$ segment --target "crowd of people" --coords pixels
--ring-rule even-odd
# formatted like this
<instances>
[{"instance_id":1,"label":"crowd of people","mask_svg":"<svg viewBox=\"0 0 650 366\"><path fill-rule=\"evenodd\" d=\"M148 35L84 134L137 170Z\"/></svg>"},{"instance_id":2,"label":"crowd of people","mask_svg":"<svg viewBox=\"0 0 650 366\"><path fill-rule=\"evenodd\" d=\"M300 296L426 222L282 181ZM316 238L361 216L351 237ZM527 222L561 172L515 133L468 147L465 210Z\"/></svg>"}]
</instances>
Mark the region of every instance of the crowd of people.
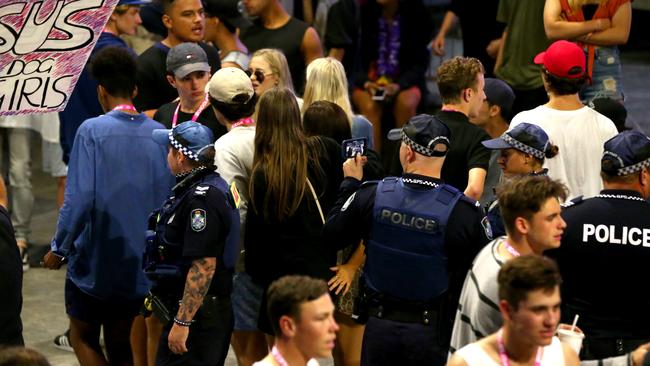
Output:
<instances>
[{"instance_id":1,"label":"crowd of people","mask_svg":"<svg viewBox=\"0 0 650 366\"><path fill-rule=\"evenodd\" d=\"M436 32L427 7L422 1L374 0L304 1L291 15L281 0L162 0L151 5L142 0L119 0L96 45L64 112L32 118L60 126L60 145L51 142L42 148L61 192L58 225L42 266L54 270L66 265L65 302L70 328L54 340L56 346L73 350L81 365L223 365L231 347L240 366L318 365L316 358L332 357L336 366L373 365L577 365L650 366L650 319L646 312L650 298L631 278L643 278L645 262L650 258L650 137L626 128L617 45L626 43L631 23L630 0L485 1L478 21L473 3L453 0ZM21 292L33 199L29 180L26 124L6 116L0 123L9 138L9 201L0 183L1 288L8 293L0 323L0 345L22 345ZM431 54L444 55L446 34L460 21L466 54L450 58L437 67L435 79L442 105L428 104L425 74ZM160 37L138 56L120 36L134 35L142 25ZM0 352L0 365L20 359L47 365L33 351L10 348ZM471 37L478 22L486 27L480 37Z\"/></svg>"}]
</instances>

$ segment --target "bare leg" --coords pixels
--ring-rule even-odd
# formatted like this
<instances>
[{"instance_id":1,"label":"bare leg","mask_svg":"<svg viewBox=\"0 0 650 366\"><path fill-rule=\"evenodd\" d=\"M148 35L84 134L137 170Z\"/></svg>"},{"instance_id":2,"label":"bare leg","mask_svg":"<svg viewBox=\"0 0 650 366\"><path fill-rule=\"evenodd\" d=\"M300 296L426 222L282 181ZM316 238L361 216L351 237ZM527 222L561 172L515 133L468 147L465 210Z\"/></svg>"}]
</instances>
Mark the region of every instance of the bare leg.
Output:
<instances>
[{"instance_id":1,"label":"bare leg","mask_svg":"<svg viewBox=\"0 0 650 366\"><path fill-rule=\"evenodd\" d=\"M130 336L130 341L132 350L133 358L133 366L147 366L147 331L145 322L145 318L141 315L135 316L132 326Z\"/></svg>"},{"instance_id":2,"label":"bare leg","mask_svg":"<svg viewBox=\"0 0 650 366\"><path fill-rule=\"evenodd\" d=\"M70 317L70 341L81 366L108 366L109 364L103 353L100 345L99 344L99 334L101 327L100 325L93 325Z\"/></svg>"},{"instance_id":3,"label":"bare leg","mask_svg":"<svg viewBox=\"0 0 650 366\"><path fill-rule=\"evenodd\" d=\"M163 329L163 324L157 317L153 315L145 319L147 330L148 335L147 340L147 360L148 366L155 366L156 362L156 357L158 346L161 336Z\"/></svg>"},{"instance_id":4,"label":"bare leg","mask_svg":"<svg viewBox=\"0 0 650 366\"><path fill-rule=\"evenodd\" d=\"M231 339L231 343L237 358L238 366L250 366L255 362L259 361L265 357L268 352L268 348L266 339L264 333L257 331L240 331L234 330Z\"/></svg>"},{"instance_id":5,"label":"bare leg","mask_svg":"<svg viewBox=\"0 0 650 366\"><path fill-rule=\"evenodd\" d=\"M365 326L354 322L348 315L335 311L335 319L339 325L340 329L337 335L336 344L333 354L334 358L334 362L336 366L359 366L360 364L362 339L365 328Z\"/></svg>"},{"instance_id":6,"label":"bare leg","mask_svg":"<svg viewBox=\"0 0 650 366\"><path fill-rule=\"evenodd\" d=\"M352 96L353 102L361 114L367 117L369 121L373 124L374 142L374 146L375 150L381 153L381 148L383 139L382 132L381 123L383 112L382 105L372 99L371 95L366 90L355 89Z\"/></svg>"},{"instance_id":7,"label":"bare leg","mask_svg":"<svg viewBox=\"0 0 650 366\"><path fill-rule=\"evenodd\" d=\"M410 88L400 91L397 96L394 105L393 113L394 113L396 127L401 127L412 117L416 115L418 106L421 99L421 94L420 89L414 86Z\"/></svg>"},{"instance_id":8,"label":"bare leg","mask_svg":"<svg viewBox=\"0 0 650 366\"><path fill-rule=\"evenodd\" d=\"M133 318L123 319L115 320L110 323L104 323L104 336L106 351L110 365L126 366L133 365L133 360L130 342L130 335L133 321Z\"/></svg>"}]
</instances>

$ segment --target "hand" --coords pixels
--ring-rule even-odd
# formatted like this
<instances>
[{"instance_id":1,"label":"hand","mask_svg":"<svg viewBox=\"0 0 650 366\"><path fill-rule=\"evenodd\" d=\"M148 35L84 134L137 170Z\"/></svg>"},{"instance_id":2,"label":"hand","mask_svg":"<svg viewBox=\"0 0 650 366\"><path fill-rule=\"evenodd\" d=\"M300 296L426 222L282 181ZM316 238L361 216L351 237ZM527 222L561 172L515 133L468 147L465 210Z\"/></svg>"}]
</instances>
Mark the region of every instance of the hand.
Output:
<instances>
[{"instance_id":1,"label":"hand","mask_svg":"<svg viewBox=\"0 0 650 366\"><path fill-rule=\"evenodd\" d=\"M501 38L499 38L491 41L486 48L486 51L489 56L496 59L497 56L501 45Z\"/></svg>"},{"instance_id":2,"label":"hand","mask_svg":"<svg viewBox=\"0 0 650 366\"><path fill-rule=\"evenodd\" d=\"M350 177L354 178L358 180L362 180L363 176L363 167L367 161L367 157L358 154L352 158L348 158L343 164L343 171L344 177Z\"/></svg>"},{"instance_id":3,"label":"hand","mask_svg":"<svg viewBox=\"0 0 650 366\"><path fill-rule=\"evenodd\" d=\"M645 359L650 348L650 343L646 343L640 346L631 353L632 361L633 366L642 366Z\"/></svg>"},{"instance_id":4,"label":"hand","mask_svg":"<svg viewBox=\"0 0 650 366\"><path fill-rule=\"evenodd\" d=\"M181 326L175 323L174 323L169 333L168 338L168 347L172 353L177 354L182 354L187 352L186 343L189 333L189 327Z\"/></svg>"},{"instance_id":5,"label":"hand","mask_svg":"<svg viewBox=\"0 0 650 366\"><path fill-rule=\"evenodd\" d=\"M445 53L445 49L444 51L445 45L445 37L440 35L438 35L432 40L431 44L431 48L433 53L439 56L443 56Z\"/></svg>"},{"instance_id":6,"label":"hand","mask_svg":"<svg viewBox=\"0 0 650 366\"><path fill-rule=\"evenodd\" d=\"M601 31L610 28L612 25L611 20L607 18L598 18L600 19L596 19L597 23L597 31Z\"/></svg>"},{"instance_id":7,"label":"hand","mask_svg":"<svg viewBox=\"0 0 650 366\"><path fill-rule=\"evenodd\" d=\"M46 254L43 259L42 263L45 268L57 270L61 268L61 267L64 262L64 257L61 256L54 253L50 250Z\"/></svg>"},{"instance_id":8,"label":"hand","mask_svg":"<svg viewBox=\"0 0 650 366\"><path fill-rule=\"evenodd\" d=\"M333 267L329 269L336 272L336 274L333 278L328 281L329 289L331 291L335 289L335 294L338 295L343 289L343 294L346 294L349 290L351 286L353 280L356 273L357 267L348 263Z\"/></svg>"},{"instance_id":9,"label":"hand","mask_svg":"<svg viewBox=\"0 0 650 366\"><path fill-rule=\"evenodd\" d=\"M384 88L386 92L386 96L393 96L400 92L400 88L399 84L395 83L391 83L386 85L385 84Z\"/></svg>"},{"instance_id":10,"label":"hand","mask_svg":"<svg viewBox=\"0 0 650 366\"><path fill-rule=\"evenodd\" d=\"M364 85L364 89L372 96L374 96L376 92L380 87L379 85L373 82L365 82Z\"/></svg>"}]
</instances>

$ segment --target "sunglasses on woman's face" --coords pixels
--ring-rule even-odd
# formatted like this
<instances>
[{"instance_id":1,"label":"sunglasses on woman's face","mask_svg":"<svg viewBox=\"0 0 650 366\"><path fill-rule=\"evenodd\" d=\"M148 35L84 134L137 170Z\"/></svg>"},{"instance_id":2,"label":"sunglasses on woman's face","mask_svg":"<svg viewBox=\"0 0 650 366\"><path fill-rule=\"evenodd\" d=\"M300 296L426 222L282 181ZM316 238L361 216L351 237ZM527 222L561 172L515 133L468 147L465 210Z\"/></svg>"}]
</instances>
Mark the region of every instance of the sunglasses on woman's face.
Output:
<instances>
[{"instance_id":1,"label":"sunglasses on woman's face","mask_svg":"<svg viewBox=\"0 0 650 366\"><path fill-rule=\"evenodd\" d=\"M263 70L262 69L258 69L252 70L250 69L246 71L246 73L250 78L252 74L253 76L254 74L255 78L260 84L264 82L266 76L270 76L274 74L272 73L265 74Z\"/></svg>"}]
</instances>

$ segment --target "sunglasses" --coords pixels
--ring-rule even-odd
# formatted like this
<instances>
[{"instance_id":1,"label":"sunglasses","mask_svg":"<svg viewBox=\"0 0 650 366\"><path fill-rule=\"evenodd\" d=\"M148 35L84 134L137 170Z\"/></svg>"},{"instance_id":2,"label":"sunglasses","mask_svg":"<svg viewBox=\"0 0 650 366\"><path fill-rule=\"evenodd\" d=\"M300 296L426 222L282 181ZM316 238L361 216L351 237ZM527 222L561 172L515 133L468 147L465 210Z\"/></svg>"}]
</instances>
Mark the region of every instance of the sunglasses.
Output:
<instances>
[{"instance_id":1,"label":"sunglasses","mask_svg":"<svg viewBox=\"0 0 650 366\"><path fill-rule=\"evenodd\" d=\"M250 77L254 75L256 79L260 84L264 82L266 76L270 76L274 74L272 73L265 74L263 70L261 69L257 69L253 70L249 69L250 70L246 70L246 74Z\"/></svg>"}]
</instances>

